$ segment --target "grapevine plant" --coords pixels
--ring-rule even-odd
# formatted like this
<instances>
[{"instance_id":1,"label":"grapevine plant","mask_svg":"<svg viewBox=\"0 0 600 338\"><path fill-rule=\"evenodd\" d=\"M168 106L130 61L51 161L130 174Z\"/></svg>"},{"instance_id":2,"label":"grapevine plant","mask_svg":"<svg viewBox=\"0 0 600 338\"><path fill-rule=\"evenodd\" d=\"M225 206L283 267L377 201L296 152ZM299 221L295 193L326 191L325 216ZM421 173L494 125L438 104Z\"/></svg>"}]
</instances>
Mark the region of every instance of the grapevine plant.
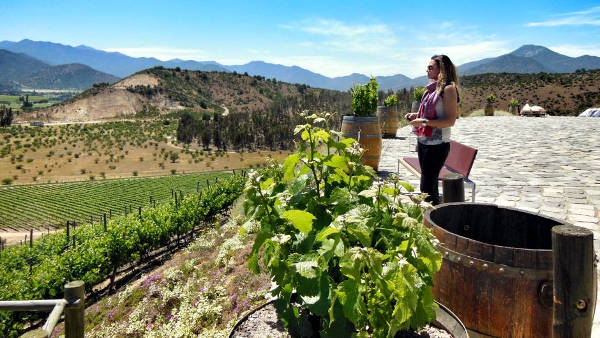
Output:
<instances>
[{"instance_id":1,"label":"grapevine plant","mask_svg":"<svg viewBox=\"0 0 600 338\"><path fill-rule=\"evenodd\" d=\"M398 103L398 98L396 94L393 94L389 96L384 100L384 105L387 107L393 107L397 105Z\"/></svg>"},{"instance_id":2,"label":"grapevine plant","mask_svg":"<svg viewBox=\"0 0 600 338\"><path fill-rule=\"evenodd\" d=\"M435 248L436 241L430 230L422 225L423 208L429 207L421 195L407 194L414 188L394 177L384 181L379 180L372 168L359 164L362 150L354 139L341 138L341 133L328 129L330 114L318 115L305 116L307 123L296 127L294 133L301 136L296 153L289 155L282 164L274 164L264 170L251 172L245 188L245 210L251 223L260 224L249 260L249 267L257 272L262 268L268 270L274 283L272 295L277 297L275 305L284 324L291 334L310 337L316 329L324 337L358 336L393 337L399 330L420 328L435 318L432 290L433 275L441 266L441 255Z\"/></svg>"}]
</instances>

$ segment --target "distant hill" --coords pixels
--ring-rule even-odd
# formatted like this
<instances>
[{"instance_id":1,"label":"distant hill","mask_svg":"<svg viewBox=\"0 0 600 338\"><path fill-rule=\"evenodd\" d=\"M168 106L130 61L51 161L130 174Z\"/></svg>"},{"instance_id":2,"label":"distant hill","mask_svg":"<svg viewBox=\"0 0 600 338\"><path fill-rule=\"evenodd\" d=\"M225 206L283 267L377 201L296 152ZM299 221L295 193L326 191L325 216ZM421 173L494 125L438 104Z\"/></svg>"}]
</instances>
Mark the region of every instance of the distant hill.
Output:
<instances>
[{"instance_id":1,"label":"distant hill","mask_svg":"<svg viewBox=\"0 0 600 338\"><path fill-rule=\"evenodd\" d=\"M210 72L169 69L160 66L139 72L112 85L98 85L58 105L35 111L21 118L28 119L38 119L50 121L76 121L107 120L128 117L148 117L188 110L201 114L244 113L252 114L266 111L285 114L292 114L305 109L346 113L351 112L349 92L312 88L303 84L290 84L257 76L220 72Z\"/></svg>"},{"instance_id":2,"label":"distant hill","mask_svg":"<svg viewBox=\"0 0 600 338\"><path fill-rule=\"evenodd\" d=\"M317 73L312 72L297 66L287 66L276 64L272 64L261 61L253 61L244 65L224 66L228 69L240 73L247 73L250 75L259 75L268 78L274 78L285 82L306 84L315 87L347 91L355 84L363 84L369 82L369 77L362 74L354 73L347 76L330 78ZM380 90L395 90L403 88L409 88L416 85L425 85L427 82L425 78L418 78L415 80L401 74L390 76L376 76Z\"/></svg>"},{"instance_id":3,"label":"distant hill","mask_svg":"<svg viewBox=\"0 0 600 338\"><path fill-rule=\"evenodd\" d=\"M29 88L64 89L74 88L83 90L91 87L96 83L114 83L120 79L112 75L97 71L88 66L80 64L67 64L48 67L42 69L36 72L29 74L21 83Z\"/></svg>"},{"instance_id":4,"label":"distant hill","mask_svg":"<svg viewBox=\"0 0 600 338\"><path fill-rule=\"evenodd\" d=\"M104 82L112 83L117 82L118 78L109 74L103 73L95 70L86 65L80 64L68 64L55 66L51 66L41 61L21 53L14 53L4 50L0 50L0 86L3 91L12 90L22 87L37 89L74 89L83 90L92 87L93 83Z\"/></svg>"},{"instance_id":5,"label":"distant hill","mask_svg":"<svg viewBox=\"0 0 600 338\"><path fill-rule=\"evenodd\" d=\"M464 114L468 114L474 110L484 108L487 96L494 93L498 99L494 105L497 109L508 110L510 99L516 99L522 107L526 103L543 106L552 115L568 115L575 116L587 108L600 106L600 69L596 70L580 71L573 73L557 73L551 74L547 73L527 74L501 73L492 73L464 76L460 78L461 85L459 111Z\"/></svg>"},{"instance_id":6,"label":"distant hill","mask_svg":"<svg viewBox=\"0 0 600 338\"><path fill-rule=\"evenodd\" d=\"M555 52L543 46L529 45L524 45L512 52L498 57L485 59L465 64L459 66L459 74L464 75L470 75L486 73L537 73L541 72L552 73L571 73L579 69L600 69L600 57L586 55L574 58L561 54Z\"/></svg>"},{"instance_id":7,"label":"distant hill","mask_svg":"<svg viewBox=\"0 0 600 338\"><path fill-rule=\"evenodd\" d=\"M49 66L46 63L22 53L14 53L6 50L0 49L0 81L9 81L22 78L23 74L28 74L39 71Z\"/></svg>"},{"instance_id":8,"label":"distant hill","mask_svg":"<svg viewBox=\"0 0 600 338\"><path fill-rule=\"evenodd\" d=\"M215 62L207 62L187 61L176 59L164 62L154 58L133 58L117 52L107 52L82 45L76 47L49 42L34 41L26 39L18 42L4 41L0 42L0 49L4 49L19 53L24 53L52 65L75 63L85 64L97 70L123 78L141 70L161 65L165 67L173 68L178 67L191 70L220 71L228 71Z\"/></svg>"}]
</instances>

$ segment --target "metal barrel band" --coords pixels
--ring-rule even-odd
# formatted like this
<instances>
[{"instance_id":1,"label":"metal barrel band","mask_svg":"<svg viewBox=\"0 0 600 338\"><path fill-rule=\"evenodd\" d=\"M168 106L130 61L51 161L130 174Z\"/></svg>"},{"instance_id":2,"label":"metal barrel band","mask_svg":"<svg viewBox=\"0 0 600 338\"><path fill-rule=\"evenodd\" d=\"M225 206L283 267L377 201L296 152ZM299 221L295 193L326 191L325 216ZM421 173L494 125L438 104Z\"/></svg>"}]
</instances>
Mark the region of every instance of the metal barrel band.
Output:
<instances>
[{"instance_id":1,"label":"metal barrel band","mask_svg":"<svg viewBox=\"0 0 600 338\"><path fill-rule=\"evenodd\" d=\"M553 276L553 270L544 270L515 267L479 259L463 254L457 252L439 245L438 246L438 250L443 253L443 261L449 261L453 263L476 269L480 271L486 271L490 273L497 274L510 278L532 280L551 280Z\"/></svg>"}]
</instances>

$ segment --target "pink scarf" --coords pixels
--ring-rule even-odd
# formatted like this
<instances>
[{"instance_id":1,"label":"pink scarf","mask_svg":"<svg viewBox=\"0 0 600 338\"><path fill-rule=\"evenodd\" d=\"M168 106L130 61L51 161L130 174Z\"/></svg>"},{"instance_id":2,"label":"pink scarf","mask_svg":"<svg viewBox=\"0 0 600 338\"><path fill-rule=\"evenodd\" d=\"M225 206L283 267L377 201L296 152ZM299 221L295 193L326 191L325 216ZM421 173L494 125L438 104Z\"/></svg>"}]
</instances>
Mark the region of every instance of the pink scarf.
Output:
<instances>
[{"instance_id":1,"label":"pink scarf","mask_svg":"<svg viewBox=\"0 0 600 338\"><path fill-rule=\"evenodd\" d=\"M424 95L421 101L417 118L424 118L428 120L433 120L437 119L436 105L440 97L436 90L437 82L432 82L426 86L426 90ZM428 126L422 127L413 127L414 132L419 136L431 137L433 131L433 127Z\"/></svg>"}]
</instances>

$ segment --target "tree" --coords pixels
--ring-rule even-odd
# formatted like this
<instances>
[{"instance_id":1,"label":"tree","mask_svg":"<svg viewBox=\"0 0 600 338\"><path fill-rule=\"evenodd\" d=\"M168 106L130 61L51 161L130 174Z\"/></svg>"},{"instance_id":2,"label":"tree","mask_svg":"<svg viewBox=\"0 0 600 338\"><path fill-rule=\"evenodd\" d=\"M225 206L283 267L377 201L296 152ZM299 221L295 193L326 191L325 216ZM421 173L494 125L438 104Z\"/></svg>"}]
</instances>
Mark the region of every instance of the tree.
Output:
<instances>
[{"instance_id":1,"label":"tree","mask_svg":"<svg viewBox=\"0 0 600 338\"><path fill-rule=\"evenodd\" d=\"M12 109L13 108L8 108L8 109L4 106L0 108L0 126L9 126L12 124L14 116Z\"/></svg>"},{"instance_id":2,"label":"tree","mask_svg":"<svg viewBox=\"0 0 600 338\"><path fill-rule=\"evenodd\" d=\"M190 144L196 136L195 125L195 121L192 115L188 112L184 112L180 118L177 130L177 139L178 141L186 144Z\"/></svg>"},{"instance_id":3,"label":"tree","mask_svg":"<svg viewBox=\"0 0 600 338\"><path fill-rule=\"evenodd\" d=\"M179 158L179 154L175 152L171 152L169 155L169 157L172 163L176 163Z\"/></svg>"}]
</instances>

